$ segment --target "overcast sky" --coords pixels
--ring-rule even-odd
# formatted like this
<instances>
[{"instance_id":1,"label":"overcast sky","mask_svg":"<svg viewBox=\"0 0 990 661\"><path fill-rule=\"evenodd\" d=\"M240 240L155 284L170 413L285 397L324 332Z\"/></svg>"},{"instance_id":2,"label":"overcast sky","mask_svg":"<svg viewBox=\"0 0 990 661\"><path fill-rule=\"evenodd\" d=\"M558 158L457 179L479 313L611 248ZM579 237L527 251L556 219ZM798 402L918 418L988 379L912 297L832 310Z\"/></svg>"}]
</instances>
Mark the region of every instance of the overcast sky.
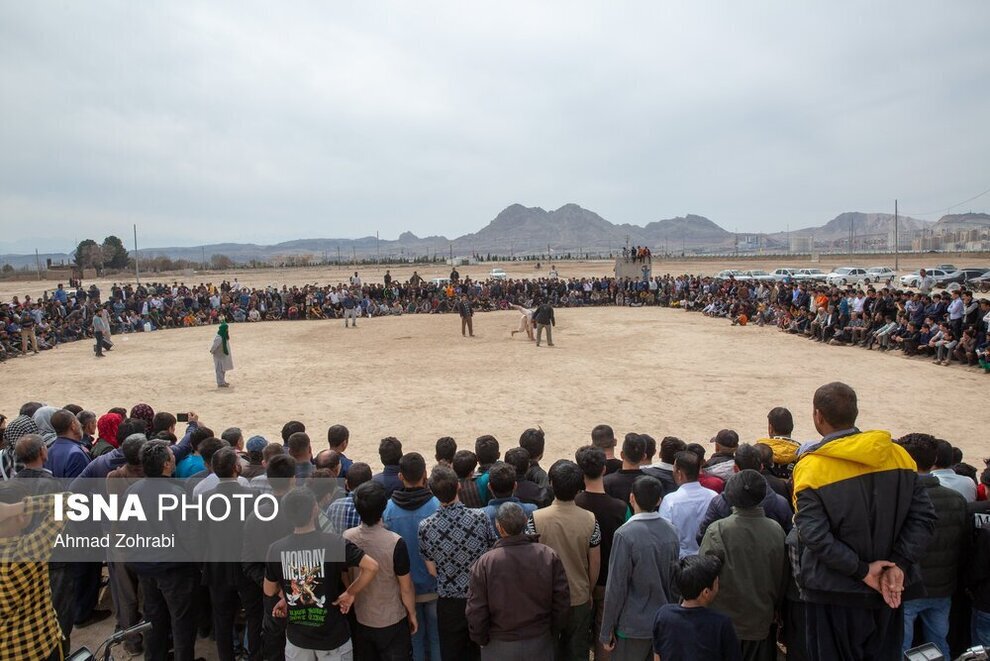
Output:
<instances>
[{"instance_id":1,"label":"overcast sky","mask_svg":"<svg viewBox=\"0 0 990 661\"><path fill-rule=\"evenodd\" d=\"M376 2L60 2L1 0L0 13L0 250L69 249L80 239L117 234L130 242L132 222L144 247L228 241L267 243L310 237L396 236L404 230L452 237L479 229L511 202L552 209L573 201L614 222L642 223L690 213L707 216L730 231L774 231L821 224L843 211L892 211L895 196L902 210L934 221L947 207L990 187L990 3L986 2L789 2ZM954 211L990 208L990 194Z\"/></svg>"}]
</instances>

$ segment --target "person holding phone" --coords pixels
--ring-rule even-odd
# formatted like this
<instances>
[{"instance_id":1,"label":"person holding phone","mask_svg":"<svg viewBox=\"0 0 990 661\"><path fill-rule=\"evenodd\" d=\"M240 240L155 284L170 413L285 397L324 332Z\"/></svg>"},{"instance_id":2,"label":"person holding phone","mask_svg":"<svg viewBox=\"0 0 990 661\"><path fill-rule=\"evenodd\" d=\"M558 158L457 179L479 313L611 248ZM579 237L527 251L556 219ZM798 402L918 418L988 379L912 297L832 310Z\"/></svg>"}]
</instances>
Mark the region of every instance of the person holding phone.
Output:
<instances>
[{"instance_id":1,"label":"person holding phone","mask_svg":"<svg viewBox=\"0 0 990 661\"><path fill-rule=\"evenodd\" d=\"M218 388L228 388L229 384L226 381L225 376L226 372L234 369L233 365L229 339L229 332L227 323L224 320L219 327L210 349L214 362L217 385Z\"/></svg>"}]
</instances>

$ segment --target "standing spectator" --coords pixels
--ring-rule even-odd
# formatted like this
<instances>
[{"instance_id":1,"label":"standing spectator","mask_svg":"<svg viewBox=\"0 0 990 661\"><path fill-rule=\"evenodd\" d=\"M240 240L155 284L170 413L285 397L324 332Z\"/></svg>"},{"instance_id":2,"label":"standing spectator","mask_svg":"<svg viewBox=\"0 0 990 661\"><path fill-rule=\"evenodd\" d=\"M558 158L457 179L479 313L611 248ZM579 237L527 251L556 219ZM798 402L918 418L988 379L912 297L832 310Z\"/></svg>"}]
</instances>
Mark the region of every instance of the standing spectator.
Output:
<instances>
[{"instance_id":1,"label":"standing spectator","mask_svg":"<svg viewBox=\"0 0 990 661\"><path fill-rule=\"evenodd\" d=\"M775 407L769 411L767 418L768 422L767 438L758 440L771 448L773 455L773 465L789 474L788 467L797 461L798 452L801 444L790 438L794 426L792 413L785 407Z\"/></svg>"},{"instance_id":2,"label":"standing spectator","mask_svg":"<svg viewBox=\"0 0 990 661\"><path fill-rule=\"evenodd\" d=\"M271 545L266 565L264 585L265 594L271 598L280 597L275 609L286 621L286 640L284 655L286 659L308 661L326 660L331 661L350 659L354 650L349 634L346 615L357 597L370 585L379 570L377 562L358 547L334 534L317 531L315 524L318 508L313 493L303 487L292 491L283 498L288 519L293 528L293 533ZM349 569L357 572L345 591L339 590L342 574ZM317 558L317 565L311 564L311 558Z\"/></svg>"},{"instance_id":3,"label":"standing spectator","mask_svg":"<svg viewBox=\"0 0 990 661\"><path fill-rule=\"evenodd\" d=\"M19 320L21 343L21 350L23 356L27 354L29 342L34 354L38 354L39 350L36 329L36 320L29 310L25 310Z\"/></svg>"},{"instance_id":4,"label":"standing spectator","mask_svg":"<svg viewBox=\"0 0 990 661\"><path fill-rule=\"evenodd\" d=\"M209 350L213 357L217 387L221 389L230 387L225 378L225 373L234 369L229 339L229 330L226 322L221 322L216 335Z\"/></svg>"},{"instance_id":5,"label":"standing spectator","mask_svg":"<svg viewBox=\"0 0 990 661\"><path fill-rule=\"evenodd\" d=\"M700 471L698 481L702 486L720 494L724 488L724 479ZM705 449L701 444L695 443L688 443L685 450L694 453L699 459L700 465L704 465L705 459Z\"/></svg>"},{"instance_id":6,"label":"standing spectator","mask_svg":"<svg viewBox=\"0 0 990 661\"><path fill-rule=\"evenodd\" d=\"M716 492L702 486L698 481L700 469L700 460L697 454L689 451L682 451L675 456L674 467L674 476L678 486L677 490L663 498L659 510L660 515L672 524L677 532L680 542L680 558L697 553L698 547L697 532L712 499L717 496Z\"/></svg>"},{"instance_id":7,"label":"standing spectator","mask_svg":"<svg viewBox=\"0 0 990 661\"><path fill-rule=\"evenodd\" d=\"M310 437L304 432L296 432L289 436L287 447L288 454L296 460L297 479L301 481L308 477L313 470L312 456L312 447Z\"/></svg>"},{"instance_id":8,"label":"standing spectator","mask_svg":"<svg viewBox=\"0 0 990 661\"><path fill-rule=\"evenodd\" d=\"M537 505L522 502L519 498L513 495L516 485L516 469L508 464L499 462L489 469L489 489L492 496L488 503L482 510L488 518L494 528L498 507L505 502L513 502L519 504L528 515L537 509Z\"/></svg>"},{"instance_id":9,"label":"standing spectator","mask_svg":"<svg viewBox=\"0 0 990 661\"><path fill-rule=\"evenodd\" d=\"M385 487L386 499L391 498L392 493L397 489L401 488L402 484L399 475L399 461L403 455L401 442L396 437L386 437L381 440L378 451L383 468L382 472L374 475L373 480Z\"/></svg>"},{"instance_id":10,"label":"standing spectator","mask_svg":"<svg viewBox=\"0 0 990 661\"><path fill-rule=\"evenodd\" d=\"M584 476L584 490L577 494L574 501L578 506L593 513L601 533L601 565L598 578L592 592L593 611L593 629L595 641L595 661L608 661L609 655L597 634L601 631L607 578L609 573L611 551L616 530L627 520L628 508L626 503L605 493L603 479L607 470L607 460L604 450L595 446L585 446L577 450L575 459Z\"/></svg>"},{"instance_id":11,"label":"standing spectator","mask_svg":"<svg viewBox=\"0 0 990 661\"><path fill-rule=\"evenodd\" d=\"M643 475L640 465L646 455L646 442L642 435L634 433L627 433L624 439L620 454L622 461L622 468L618 471L604 477L604 491L610 496L628 504L631 487L634 481Z\"/></svg>"},{"instance_id":12,"label":"standing spectator","mask_svg":"<svg viewBox=\"0 0 990 661\"><path fill-rule=\"evenodd\" d=\"M611 652L611 658L617 661L647 661L651 660L653 620L658 609L666 603L676 603L672 586L672 571L679 555L679 542L675 529L656 512L663 493L663 486L654 478L644 475L635 481L629 498L634 515L615 532L604 601L604 611L601 624L595 628L598 641Z\"/></svg>"},{"instance_id":13,"label":"standing spectator","mask_svg":"<svg viewBox=\"0 0 990 661\"><path fill-rule=\"evenodd\" d=\"M403 488L393 492L384 512L383 521L387 529L400 535L405 543L409 556L412 580L414 586L418 629L412 639L414 661L423 661L436 659L441 655L437 623L437 582L435 576L429 572L420 551L418 534L420 523L438 510L441 504L426 487L426 467L424 458L418 453L407 453L400 459L399 466Z\"/></svg>"},{"instance_id":14,"label":"standing spectator","mask_svg":"<svg viewBox=\"0 0 990 661\"><path fill-rule=\"evenodd\" d=\"M266 475L271 494L276 498L277 505L268 499L259 499L257 511L251 513L244 525L241 565L244 574L252 585L244 591L247 603L262 600L261 624L261 651L251 650L251 661L262 658L268 661L281 661L285 658L286 638L286 621L284 617L276 618L272 613L279 599L276 595L265 595L266 562L270 546L293 532L294 526L282 503L285 497L295 486L295 460L288 455L278 454L271 458L266 467ZM279 447L277 443L270 446ZM249 616L253 611L247 610Z\"/></svg>"},{"instance_id":15,"label":"standing spectator","mask_svg":"<svg viewBox=\"0 0 990 661\"><path fill-rule=\"evenodd\" d=\"M915 599L923 594L919 563L934 535L935 515L925 487L919 482L914 460L883 431L860 432L855 425L858 412L856 393L845 383L833 382L818 388L813 399L813 420L823 441L803 454L794 469L795 524L788 541L794 570L805 604L809 659L818 660L900 659L903 636L903 612L900 599Z\"/></svg>"},{"instance_id":16,"label":"standing spectator","mask_svg":"<svg viewBox=\"0 0 990 661\"><path fill-rule=\"evenodd\" d=\"M456 441L451 437L447 436L437 439L435 446L435 459L438 465L452 467L454 457L457 451Z\"/></svg>"},{"instance_id":17,"label":"standing spectator","mask_svg":"<svg viewBox=\"0 0 990 661\"><path fill-rule=\"evenodd\" d=\"M419 549L429 572L437 578L437 629L439 633L440 657L437 661L476 661L479 657L479 647L470 639L465 611L471 566L495 544L497 537L493 527L480 512L465 507L457 498L458 480L452 469L442 466L433 468L428 487L441 503L441 508L418 525Z\"/></svg>"},{"instance_id":18,"label":"standing spectator","mask_svg":"<svg viewBox=\"0 0 990 661\"><path fill-rule=\"evenodd\" d=\"M544 300L538 304L533 316L537 328L536 341L536 347L540 347L544 330L547 335L547 345L553 348L554 344L552 338L552 327L555 326L555 320L554 309L549 301Z\"/></svg>"},{"instance_id":19,"label":"standing spectator","mask_svg":"<svg viewBox=\"0 0 990 661\"><path fill-rule=\"evenodd\" d=\"M488 471L495 463L499 461L501 454L498 440L493 435L484 435L477 438L475 444L475 452L478 462L478 487L482 500L486 505L490 498L490 494L487 487L489 478Z\"/></svg>"},{"instance_id":20,"label":"standing spectator","mask_svg":"<svg viewBox=\"0 0 990 661\"><path fill-rule=\"evenodd\" d=\"M335 424L328 428L328 433L327 433L329 449L333 450L339 453L340 457L340 467L339 478L346 478L353 461L344 454L349 444L349 429L343 425Z\"/></svg>"},{"instance_id":21,"label":"standing spectator","mask_svg":"<svg viewBox=\"0 0 990 661\"><path fill-rule=\"evenodd\" d=\"M144 617L153 625L145 640L145 658L149 661L165 661L167 654L170 631L175 661L193 661L197 627L196 616L201 577L198 565L179 561L150 561L142 557L140 562L130 563L138 576L144 607ZM152 441L145 444L141 451L141 461L145 477L129 487L124 497L136 496L145 512L157 511L159 495L165 493L181 499L184 494L182 487L162 478L170 477L175 467L174 457L164 441ZM196 557L194 528L183 523L178 512L163 513L162 530L174 532L182 527L186 532L177 536L180 544L188 544L187 548L166 552L172 554L185 552L188 558Z\"/></svg>"},{"instance_id":22,"label":"standing spectator","mask_svg":"<svg viewBox=\"0 0 990 661\"><path fill-rule=\"evenodd\" d=\"M99 307L93 316L92 323L92 327L95 343L94 348L94 352L97 357L104 357L103 350L111 351L112 343L109 339L111 335L111 331L109 313L106 307Z\"/></svg>"},{"instance_id":23,"label":"standing spectator","mask_svg":"<svg viewBox=\"0 0 990 661\"><path fill-rule=\"evenodd\" d=\"M600 448L605 452L606 458L606 475L611 474L622 468L622 460L614 457L614 449L617 443L612 427L608 425L602 424L594 427L591 433L592 441L592 445Z\"/></svg>"},{"instance_id":24,"label":"standing spectator","mask_svg":"<svg viewBox=\"0 0 990 661\"><path fill-rule=\"evenodd\" d=\"M354 636L354 658L371 661L405 661L411 656L411 637L417 630L415 591L411 575L409 553L402 537L384 527L381 519L388 501L385 487L376 481L370 481L357 488L354 493L354 503L363 524L345 531L344 538L354 544L378 563L379 571L355 601L356 629Z\"/></svg>"},{"instance_id":25,"label":"standing spectator","mask_svg":"<svg viewBox=\"0 0 990 661\"><path fill-rule=\"evenodd\" d=\"M555 640L565 628L569 613L569 594L568 581L563 564L553 549L536 541L535 537L526 534L527 517L520 507L513 503L506 503L498 510L496 524L500 539L492 550L481 556L472 566L465 613L471 638L481 647L481 661L501 661L509 659L525 659L529 661L549 661L554 658Z\"/></svg>"},{"instance_id":26,"label":"standing spectator","mask_svg":"<svg viewBox=\"0 0 990 661\"><path fill-rule=\"evenodd\" d=\"M674 582L682 598L680 604L665 604L656 613L653 629L653 651L663 661L742 661L739 644L730 619L709 607L717 597L722 563L718 557L692 555L681 558L675 570Z\"/></svg>"},{"instance_id":27,"label":"standing spectator","mask_svg":"<svg viewBox=\"0 0 990 661\"><path fill-rule=\"evenodd\" d=\"M526 430L520 435L519 446L527 450L530 456L531 464L530 468L526 471L525 478L535 483L542 488L546 488L549 483L547 472L538 463L543 457L545 446L545 434L541 428L531 428Z\"/></svg>"},{"instance_id":28,"label":"standing spectator","mask_svg":"<svg viewBox=\"0 0 990 661\"><path fill-rule=\"evenodd\" d=\"M47 563L43 561L51 555L53 544L65 522L55 520L54 505L55 496L51 494L30 496L22 481L0 481L0 596L0 652L6 659L61 659L60 644L61 636L58 619L52 603Z\"/></svg>"},{"instance_id":29,"label":"standing spectator","mask_svg":"<svg viewBox=\"0 0 990 661\"><path fill-rule=\"evenodd\" d=\"M86 410L76 413L82 429L82 435L81 442L84 449L89 453L96 439L94 435L98 433L97 420L96 414L91 411Z\"/></svg>"},{"instance_id":30,"label":"standing spectator","mask_svg":"<svg viewBox=\"0 0 990 661\"><path fill-rule=\"evenodd\" d=\"M372 473L369 465L362 462L353 462L345 480L345 486L348 493L345 497L332 501L327 508L326 515L329 522L331 531L342 535L345 530L359 526L362 520L355 509L353 495L355 490L362 484L372 480Z\"/></svg>"},{"instance_id":31,"label":"standing spectator","mask_svg":"<svg viewBox=\"0 0 990 661\"><path fill-rule=\"evenodd\" d=\"M787 500L770 488L768 483L763 500L758 504L765 516L777 522L786 534L792 527L793 512ZM704 518L699 527L698 534L699 545L707 529L714 522L729 517L732 513L733 507L726 492L724 491L711 500ZM758 474L762 466L759 450L754 446L747 444L741 444L734 456L734 468L735 472L733 476L744 470L752 470Z\"/></svg>"},{"instance_id":32,"label":"standing spectator","mask_svg":"<svg viewBox=\"0 0 990 661\"><path fill-rule=\"evenodd\" d=\"M467 336L474 337L473 332L473 307L466 294L461 296L459 302L454 306L460 317L461 321L462 336Z\"/></svg>"},{"instance_id":33,"label":"standing spectator","mask_svg":"<svg viewBox=\"0 0 990 661\"><path fill-rule=\"evenodd\" d=\"M951 658L948 640L950 608L957 585L957 578L961 569L962 550L968 542L969 526L966 499L956 491L940 484L938 479L930 473L938 452L938 442L929 434L911 433L897 440L916 463L920 484L925 488L934 507L936 518L934 539L920 560L921 574L925 589L925 598L904 600L904 631L903 652L913 647L915 620L920 619L925 642L934 643L947 659Z\"/></svg>"},{"instance_id":34,"label":"standing spectator","mask_svg":"<svg viewBox=\"0 0 990 661\"><path fill-rule=\"evenodd\" d=\"M677 453L685 450L687 446L681 439L670 436L663 438L660 444L660 450L659 461L651 466L643 469L643 473L659 480L664 488L663 497L677 490L677 484L673 475L675 458Z\"/></svg>"},{"instance_id":35,"label":"standing spectator","mask_svg":"<svg viewBox=\"0 0 990 661\"><path fill-rule=\"evenodd\" d=\"M246 447L248 463L242 470L241 476L249 481L258 476L264 474L265 468L263 463L264 459L263 453L268 443L264 436L257 435L252 437L246 442Z\"/></svg>"},{"instance_id":36,"label":"standing spectator","mask_svg":"<svg viewBox=\"0 0 990 661\"><path fill-rule=\"evenodd\" d=\"M54 412L50 419L51 426L57 436L49 448L46 467L57 478L74 478L80 475L89 462L89 455L81 444L82 432L81 425L76 417L68 411L61 409Z\"/></svg>"},{"instance_id":37,"label":"standing spectator","mask_svg":"<svg viewBox=\"0 0 990 661\"><path fill-rule=\"evenodd\" d=\"M552 465L549 474L551 487L556 498L551 505L532 513L527 528L527 533L540 536L540 540L555 551L565 569L568 581L571 608L566 626L557 639L555 656L560 660L587 660L592 619L592 587L596 585L600 569L601 532L593 514L577 506L574 500L583 485L583 473L575 463L567 460L559 460Z\"/></svg>"},{"instance_id":38,"label":"standing spectator","mask_svg":"<svg viewBox=\"0 0 990 661\"><path fill-rule=\"evenodd\" d=\"M533 505L537 508L547 506L552 500L549 488L540 486L525 477L531 465L529 452L525 448L517 447L508 450L505 454L504 462L515 469L515 488L514 495L520 502Z\"/></svg>"},{"instance_id":39,"label":"standing spectator","mask_svg":"<svg viewBox=\"0 0 990 661\"><path fill-rule=\"evenodd\" d=\"M933 470L931 470L931 475L937 478L941 485L956 491L962 495L969 504L976 501L977 486L975 482L967 477L957 474L952 467L957 462L953 462L953 449L950 443L942 439L937 439L937 452Z\"/></svg>"},{"instance_id":40,"label":"standing spectator","mask_svg":"<svg viewBox=\"0 0 990 661\"><path fill-rule=\"evenodd\" d=\"M722 429L711 440L715 447L715 451L704 467L706 473L726 481L733 473L733 460L735 451L739 444L738 434L734 430Z\"/></svg>"},{"instance_id":41,"label":"standing spectator","mask_svg":"<svg viewBox=\"0 0 990 661\"><path fill-rule=\"evenodd\" d=\"M479 477L474 473L478 463L476 454L469 450L460 450L455 453L452 467L459 479L459 497L465 506L471 508L480 508L485 506L487 499L483 500L481 496L481 489L479 483ZM484 477L487 483L488 478L486 474Z\"/></svg>"},{"instance_id":42,"label":"standing spectator","mask_svg":"<svg viewBox=\"0 0 990 661\"><path fill-rule=\"evenodd\" d=\"M713 523L705 533L699 551L700 555L717 555L723 562L719 592L712 605L714 609L730 617L741 646L742 658L748 661L776 661L776 631L774 621L786 590L788 573L784 531L779 524L765 516L760 505L769 491L765 480L756 470L745 469L730 477L723 494L733 508L733 514Z\"/></svg>"}]
</instances>

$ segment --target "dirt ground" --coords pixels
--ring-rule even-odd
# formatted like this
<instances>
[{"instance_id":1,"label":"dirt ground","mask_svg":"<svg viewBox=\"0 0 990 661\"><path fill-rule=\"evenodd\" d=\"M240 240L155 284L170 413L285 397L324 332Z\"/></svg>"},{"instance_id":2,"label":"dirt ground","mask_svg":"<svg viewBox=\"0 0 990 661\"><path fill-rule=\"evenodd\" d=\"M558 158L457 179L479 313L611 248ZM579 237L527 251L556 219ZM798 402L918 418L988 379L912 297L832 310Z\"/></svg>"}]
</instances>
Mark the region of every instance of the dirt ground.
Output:
<instances>
[{"instance_id":1,"label":"dirt ground","mask_svg":"<svg viewBox=\"0 0 990 661\"><path fill-rule=\"evenodd\" d=\"M364 282L381 282L387 269L395 279L407 280L415 269L425 280L449 276L450 266L443 264L404 265L385 266L357 265L279 269L236 269L222 272L210 271L183 273L141 274L141 282L182 282L194 284L237 280L243 284L258 287L276 284L301 285L305 283L334 284L346 282L356 269ZM653 259L653 275L689 273L693 274L712 275L723 269L735 268L743 270L760 269L771 271L780 267L819 268L826 272L836 267L852 265L893 267L893 256L887 255L882 257L858 255L852 258L841 256L823 256L819 262L812 262L807 256L800 258L775 257L771 258ZM990 256L981 254L923 255L911 254L900 257L898 275L909 273L921 267L929 267L948 262L958 267L990 265ZM475 279L485 279L492 268L501 268L512 278L547 276L550 263L542 262L538 271L535 262L492 262L458 267L460 274ZM553 261L560 278L614 275L614 260ZM15 295L22 297L26 294L37 297L57 286L58 280L1 280L0 285L0 301L8 301ZM113 283L134 282L134 273L84 281L87 287L94 282L106 293Z\"/></svg>"},{"instance_id":2,"label":"dirt ground","mask_svg":"<svg viewBox=\"0 0 990 661\"><path fill-rule=\"evenodd\" d=\"M356 329L346 329L340 321L271 322L230 326L234 363L230 390L217 390L208 348L216 329L209 327L115 336L116 348L98 362L87 340L0 365L5 386L0 392L0 411L12 417L23 402L77 403L97 412L145 401L158 410L199 412L202 422L218 432L231 425L277 442L282 424L291 419L304 421L317 449L325 447L327 426L342 422L352 431L348 456L378 468L377 443L383 436L398 436L406 451L419 451L432 463L435 439L448 434L468 449L479 434L494 434L504 450L515 445L524 428L540 425L547 433L546 466L590 441L590 430L599 423L611 424L618 435L633 431L705 443L721 428L733 428L748 442L766 433L766 411L781 404L794 411L797 439L817 439L811 419L811 398L816 387L835 379L850 383L859 393L860 427L889 429L895 436L914 431L931 432L963 448L970 463L979 466L990 451L975 417L985 406L989 376L973 370L851 348L823 346L766 328L737 327L693 313L657 308L558 309L553 348L537 348L521 335L509 338L520 317L514 312L477 314L474 339L463 338L455 315L419 315L362 320ZM73 634L73 644L94 647L112 631L111 619ZM560 264L560 273L607 273L611 264ZM237 276L246 284L266 284L283 278L244 272ZM317 282L344 276L314 269L305 273ZM197 653L216 659L213 643L200 639ZM491 266L461 268L475 276ZM372 269L359 269L365 278L378 276ZM293 270L291 283L308 280ZM506 265L506 271L516 276L518 266ZM437 268L419 273L432 278Z\"/></svg>"}]
</instances>

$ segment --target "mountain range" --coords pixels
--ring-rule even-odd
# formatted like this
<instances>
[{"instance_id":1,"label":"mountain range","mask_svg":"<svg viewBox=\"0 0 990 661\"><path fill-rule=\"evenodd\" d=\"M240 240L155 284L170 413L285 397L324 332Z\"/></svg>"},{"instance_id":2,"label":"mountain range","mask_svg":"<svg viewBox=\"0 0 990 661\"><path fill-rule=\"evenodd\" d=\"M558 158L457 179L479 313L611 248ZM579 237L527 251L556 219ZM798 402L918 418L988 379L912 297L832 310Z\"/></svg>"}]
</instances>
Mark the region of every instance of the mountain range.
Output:
<instances>
[{"instance_id":1,"label":"mountain range","mask_svg":"<svg viewBox=\"0 0 990 661\"><path fill-rule=\"evenodd\" d=\"M161 256L201 263L216 255L225 255L237 263L282 261L305 255L318 259L384 258L398 259L437 255L467 256L475 253L514 256L546 253L549 248L555 254L606 254L619 251L625 245L646 245L656 252L725 252L733 249L742 236L747 244L770 249L785 249L791 236L812 236L817 246L847 239L851 231L856 237L887 236L893 231L893 215L878 213L844 212L822 225L769 234L733 234L706 217L692 214L650 222L645 225L615 224L576 204L567 204L555 210L512 204L503 210L482 229L453 239L442 236L419 237L408 231L393 240L379 240L373 236L351 239L314 238L293 240L273 245L226 243L187 247L142 248L139 253L142 259ZM902 242L920 230L957 229L990 226L990 215L969 213L945 216L935 223L901 216L898 223ZM35 255L0 255L0 263L8 263L16 268L35 265ZM43 264L48 258L55 264L69 262L73 256L63 253L40 255Z\"/></svg>"}]
</instances>

